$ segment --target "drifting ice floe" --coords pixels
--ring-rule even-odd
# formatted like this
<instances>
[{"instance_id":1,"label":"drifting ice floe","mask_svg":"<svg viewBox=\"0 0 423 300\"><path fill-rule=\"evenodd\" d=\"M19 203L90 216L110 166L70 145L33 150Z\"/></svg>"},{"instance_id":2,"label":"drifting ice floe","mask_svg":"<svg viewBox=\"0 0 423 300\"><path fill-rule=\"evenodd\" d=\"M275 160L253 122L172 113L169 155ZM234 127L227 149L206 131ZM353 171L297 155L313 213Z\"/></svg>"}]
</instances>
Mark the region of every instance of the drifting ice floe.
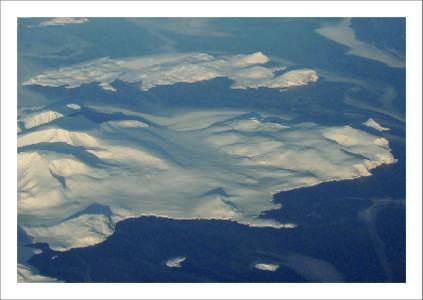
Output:
<instances>
[{"instance_id":1,"label":"drifting ice floe","mask_svg":"<svg viewBox=\"0 0 423 300\"><path fill-rule=\"evenodd\" d=\"M116 89L110 84L115 80L119 80L132 83L141 81L141 90L148 90L159 85L171 85L177 83L192 83L222 77L226 77L234 81L232 88L257 88L261 87L276 88L285 88L305 85L318 80L316 71L308 69L292 70L275 77L275 72L285 69L281 67L269 67L265 65L270 59L260 52L249 55L221 56L217 57L204 53L187 53L171 55L150 56L122 59L103 58L88 62L43 73L25 82L24 85L35 85L56 87L61 85L71 89L84 84L96 82L105 90L116 92Z\"/></svg>"},{"instance_id":2,"label":"drifting ice floe","mask_svg":"<svg viewBox=\"0 0 423 300\"><path fill-rule=\"evenodd\" d=\"M186 257L181 256L179 257L172 258L166 261L166 266L170 268L179 268L183 266L181 265L186 259Z\"/></svg>"},{"instance_id":3,"label":"drifting ice floe","mask_svg":"<svg viewBox=\"0 0 423 300\"><path fill-rule=\"evenodd\" d=\"M65 106L71 109L76 110L77 110L81 109L80 105L72 103L68 104Z\"/></svg>"},{"instance_id":4,"label":"drifting ice floe","mask_svg":"<svg viewBox=\"0 0 423 300\"><path fill-rule=\"evenodd\" d=\"M279 267L279 265L278 264L262 263L256 263L254 266L255 268L260 270L265 271L275 272Z\"/></svg>"}]
</instances>

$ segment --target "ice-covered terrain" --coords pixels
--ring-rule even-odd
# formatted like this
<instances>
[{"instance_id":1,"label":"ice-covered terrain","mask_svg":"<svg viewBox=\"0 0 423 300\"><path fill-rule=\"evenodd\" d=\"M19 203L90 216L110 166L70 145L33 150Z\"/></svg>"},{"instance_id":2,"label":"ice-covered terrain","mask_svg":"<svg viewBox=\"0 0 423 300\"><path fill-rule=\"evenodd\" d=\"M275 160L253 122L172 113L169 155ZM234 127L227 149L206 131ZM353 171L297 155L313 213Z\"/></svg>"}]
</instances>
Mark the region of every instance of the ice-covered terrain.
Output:
<instances>
[{"instance_id":1,"label":"ice-covered terrain","mask_svg":"<svg viewBox=\"0 0 423 300\"><path fill-rule=\"evenodd\" d=\"M389 128L384 127L374 120L375 119L370 118L365 122L363 124L371 128L373 128L379 131L389 131Z\"/></svg>"},{"instance_id":2,"label":"ice-covered terrain","mask_svg":"<svg viewBox=\"0 0 423 300\"><path fill-rule=\"evenodd\" d=\"M115 80L119 80L127 82L142 82L141 89L148 90L159 85L169 85L182 82L193 83L220 77L227 77L235 82L231 87L240 89L265 87L272 88L284 88L305 85L318 80L316 71L308 69L301 69L288 71L276 76L275 72L284 70L284 67L271 67L267 65L269 58L260 52L248 55L220 56L216 57L205 53L188 53L120 59L103 58L88 62L43 73L25 82L24 85L61 86L72 88L88 83L97 82L105 90L117 92L111 83Z\"/></svg>"},{"instance_id":3,"label":"ice-covered terrain","mask_svg":"<svg viewBox=\"0 0 423 300\"><path fill-rule=\"evenodd\" d=\"M29 268L29 267L22 264L18 264L17 275L17 281L20 282L58 282L58 280L52 278L37 274L33 273L35 272Z\"/></svg>"},{"instance_id":4,"label":"ice-covered terrain","mask_svg":"<svg viewBox=\"0 0 423 300\"><path fill-rule=\"evenodd\" d=\"M85 107L80 103L69 103L48 107L39 107L33 112L20 112L19 121L23 126L18 135L18 206L20 225L35 242L47 242L52 249L60 250L90 245L100 242L112 233L116 222L126 218L151 215L180 219L229 219L251 226L270 226L278 228L295 228L296 224L278 222L260 217L263 212L281 207L272 201L273 193L338 180L342 180L371 175L371 170L381 165L395 163L387 139L347 126L327 127L312 123L293 123L276 116L253 111L199 108L195 110L165 114L150 114L140 111L123 109L119 104ZM104 90L115 90L112 81L141 82L141 89L147 90L159 85L169 85L180 82L196 82L225 76L234 81L232 88L287 88L308 84L318 79L316 71L305 69L285 71L278 75L284 68L269 66L269 58L260 52L248 55L214 56L202 53L194 53L121 59L106 58L43 73L27 81L25 85L62 86L70 88L97 81ZM104 121L93 121L85 115L87 110L104 117ZM120 116L118 120L111 117L117 112Z\"/></svg>"},{"instance_id":5,"label":"ice-covered terrain","mask_svg":"<svg viewBox=\"0 0 423 300\"><path fill-rule=\"evenodd\" d=\"M140 113L146 124L132 115L125 120L94 123L85 118L85 124L91 124L87 130L71 130L62 128L56 123L46 123L42 126L28 131L24 131L18 135L18 204L19 214L25 217L20 225L35 241L48 242L53 249L65 249L98 243L111 234L117 221L134 216L154 215L180 219L195 218L230 219L252 226L267 226L293 228L296 224L284 224L258 217L262 212L280 207L272 201L272 195L278 191L313 185L326 181L341 180L370 175L370 170L378 166L395 162L386 139L347 126L335 127L323 127L312 123L288 124L277 118L264 118L261 113L226 111L200 111L166 117ZM98 212L86 209L95 203L110 208L110 213ZM76 118L80 121L86 117L72 115L62 119Z\"/></svg>"},{"instance_id":6,"label":"ice-covered terrain","mask_svg":"<svg viewBox=\"0 0 423 300\"><path fill-rule=\"evenodd\" d=\"M63 26L69 24L80 24L88 22L88 18L82 18L64 17L56 17L58 18L54 18L44 21L42 21L39 25L43 27L48 26Z\"/></svg>"}]
</instances>

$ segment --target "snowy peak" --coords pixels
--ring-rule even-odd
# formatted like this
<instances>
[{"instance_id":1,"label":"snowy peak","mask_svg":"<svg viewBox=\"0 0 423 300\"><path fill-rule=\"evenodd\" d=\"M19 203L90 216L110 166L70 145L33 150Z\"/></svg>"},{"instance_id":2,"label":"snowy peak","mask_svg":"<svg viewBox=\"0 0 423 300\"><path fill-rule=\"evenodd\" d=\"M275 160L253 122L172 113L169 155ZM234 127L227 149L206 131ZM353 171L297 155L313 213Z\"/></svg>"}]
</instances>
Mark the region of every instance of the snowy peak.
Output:
<instances>
[{"instance_id":1,"label":"snowy peak","mask_svg":"<svg viewBox=\"0 0 423 300\"><path fill-rule=\"evenodd\" d=\"M382 126L377 122L374 119L370 118L365 122L363 124L366 126L377 130L378 131L389 131L389 128L384 127Z\"/></svg>"},{"instance_id":2,"label":"snowy peak","mask_svg":"<svg viewBox=\"0 0 423 300\"><path fill-rule=\"evenodd\" d=\"M32 236L37 237L37 239L48 243L51 249L62 251L74 247L84 247L96 244L102 241L113 233L114 228L108 217L100 214L81 214L80 216L68 219L63 222L49 226L24 226L25 231Z\"/></svg>"},{"instance_id":3,"label":"snowy peak","mask_svg":"<svg viewBox=\"0 0 423 300\"><path fill-rule=\"evenodd\" d=\"M28 129L49 123L59 118L63 118L63 114L60 113L55 111L44 111L46 112L36 113L32 114L25 117L22 120L26 129Z\"/></svg>"},{"instance_id":4,"label":"snowy peak","mask_svg":"<svg viewBox=\"0 0 423 300\"><path fill-rule=\"evenodd\" d=\"M75 146L83 146L89 148L94 148L99 146L99 142L96 138L85 132L71 131L59 128L48 128L37 131L34 131L29 133L23 134L18 137L18 148L21 147L41 143L64 143Z\"/></svg>"},{"instance_id":5,"label":"snowy peak","mask_svg":"<svg viewBox=\"0 0 423 300\"><path fill-rule=\"evenodd\" d=\"M18 153L17 165L18 179L18 207L20 212L42 209L58 206L63 202L64 197L61 184L53 177L50 171L48 159L46 159L36 152L31 152L27 153Z\"/></svg>"},{"instance_id":6,"label":"snowy peak","mask_svg":"<svg viewBox=\"0 0 423 300\"><path fill-rule=\"evenodd\" d=\"M242 55L236 56L231 60L231 64L238 67L246 67L251 65L264 64L268 62L269 62L269 58L261 52L257 52L249 55Z\"/></svg>"}]
</instances>

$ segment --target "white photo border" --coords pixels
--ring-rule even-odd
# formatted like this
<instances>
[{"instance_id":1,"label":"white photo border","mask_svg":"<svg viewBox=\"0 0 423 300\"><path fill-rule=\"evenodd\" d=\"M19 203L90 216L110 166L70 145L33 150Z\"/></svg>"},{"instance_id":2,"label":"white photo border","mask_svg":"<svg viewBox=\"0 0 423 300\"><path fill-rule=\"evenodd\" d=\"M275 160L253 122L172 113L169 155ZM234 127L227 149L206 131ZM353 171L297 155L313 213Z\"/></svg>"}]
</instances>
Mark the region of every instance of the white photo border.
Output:
<instances>
[{"instance_id":1,"label":"white photo border","mask_svg":"<svg viewBox=\"0 0 423 300\"><path fill-rule=\"evenodd\" d=\"M137 299L141 298L156 299L172 298L177 299L218 299L222 298L253 299L337 299L341 298L356 299L421 299L422 265L422 7L421 1L237 1L197 1L140 2L130 1L31 1L1 2L1 265L1 299L91 299ZM16 152L17 138L16 134L17 104L17 17L64 17L66 16L79 17L406 17L406 126L407 130L406 153L407 160L406 171L407 262L407 282L400 284L285 284L144 284L77 284L55 283L17 283L16 275L17 269L17 183Z\"/></svg>"}]
</instances>

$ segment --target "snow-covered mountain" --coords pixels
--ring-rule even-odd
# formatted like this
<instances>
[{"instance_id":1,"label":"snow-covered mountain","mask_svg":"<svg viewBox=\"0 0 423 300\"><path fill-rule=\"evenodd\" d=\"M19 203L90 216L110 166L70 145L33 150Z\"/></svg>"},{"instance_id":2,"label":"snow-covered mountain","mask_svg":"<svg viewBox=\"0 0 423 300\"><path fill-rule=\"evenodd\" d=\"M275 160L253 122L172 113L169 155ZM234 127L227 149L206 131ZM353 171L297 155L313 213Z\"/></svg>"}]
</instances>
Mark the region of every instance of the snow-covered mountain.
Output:
<instances>
[{"instance_id":1,"label":"snow-covered mountain","mask_svg":"<svg viewBox=\"0 0 423 300\"><path fill-rule=\"evenodd\" d=\"M273 88L285 88L305 85L317 81L319 77L316 71L309 69L297 69L288 71L280 75L274 73L282 70L286 67L271 67L266 64L271 60L260 51L249 55L215 56L204 53L184 53L169 55L160 55L120 59L102 58L77 65L49 71L38 75L26 81L23 85L35 85L55 87L62 86L69 88L74 88L87 83L97 82L102 89L115 92L117 90L110 84L117 79L126 82L142 82L140 88L145 91L160 85L169 85L177 83L193 83L220 77L226 77L234 81L232 88L239 89L264 87Z\"/></svg>"},{"instance_id":2,"label":"snow-covered mountain","mask_svg":"<svg viewBox=\"0 0 423 300\"><path fill-rule=\"evenodd\" d=\"M135 112L125 120L100 122L94 123L81 113L61 117L65 119L85 120L90 125L88 130L73 130L62 128L55 122L18 134L18 213L26 215L25 222L19 225L36 241L48 242L51 247L58 250L98 243L112 233L114 225L117 221L134 216L153 215L182 219L199 218L231 219L251 226L270 226L282 228L293 228L296 224L286 224L258 217L262 212L280 207L272 202L272 195L278 191L313 185L327 181L348 179L370 175L371 169L381 165L396 162L385 139L348 126L338 127L324 127L310 123L294 124L274 118L267 118L257 112L226 111L196 111L164 117L143 113L138 113L148 124L136 119ZM93 213L85 209L95 202L110 208L111 214ZM111 114L106 109L97 113Z\"/></svg>"},{"instance_id":3,"label":"snow-covered mountain","mask_svg":"<svg viewBox=\"0 0 423 300\"><path fill-rule=\"evenodd\" d=\"M147 113L139 109L128 110L118 103L99 105L68 102L19 113L18 151L18 212L25 216L19 225L36 242L47 242L53 249L60 250L90 245L100 242L113 232L116 222L129 217L152 215L178 219L229 219L251 226L268 226L289 229L297 225L259 217L265 211L280 207L271 200L274 193L336 180L342 180L371 175L371 170L381 165L395 163L387 139L347 126L329 127L311 123L294 123L264 112L222 108L218 109L201 108L163 114L159 112ZM214 56L203 53L192 53L119 59L104 58L40 74L26 81L25 85L75 88L83 84L97 82L103 89L110 90L112 81L141 82L140 90L147 90L159 85L170 85L180 82L196 82L225 76L233 81L231 88L291 88L309 84L319 79L315 70L303 69L290 70L276 76L286 68L269 65L270 59L261 52L248 55ZM107 209L92 210L94 204Z\"/></svg>"}]
</instances>

